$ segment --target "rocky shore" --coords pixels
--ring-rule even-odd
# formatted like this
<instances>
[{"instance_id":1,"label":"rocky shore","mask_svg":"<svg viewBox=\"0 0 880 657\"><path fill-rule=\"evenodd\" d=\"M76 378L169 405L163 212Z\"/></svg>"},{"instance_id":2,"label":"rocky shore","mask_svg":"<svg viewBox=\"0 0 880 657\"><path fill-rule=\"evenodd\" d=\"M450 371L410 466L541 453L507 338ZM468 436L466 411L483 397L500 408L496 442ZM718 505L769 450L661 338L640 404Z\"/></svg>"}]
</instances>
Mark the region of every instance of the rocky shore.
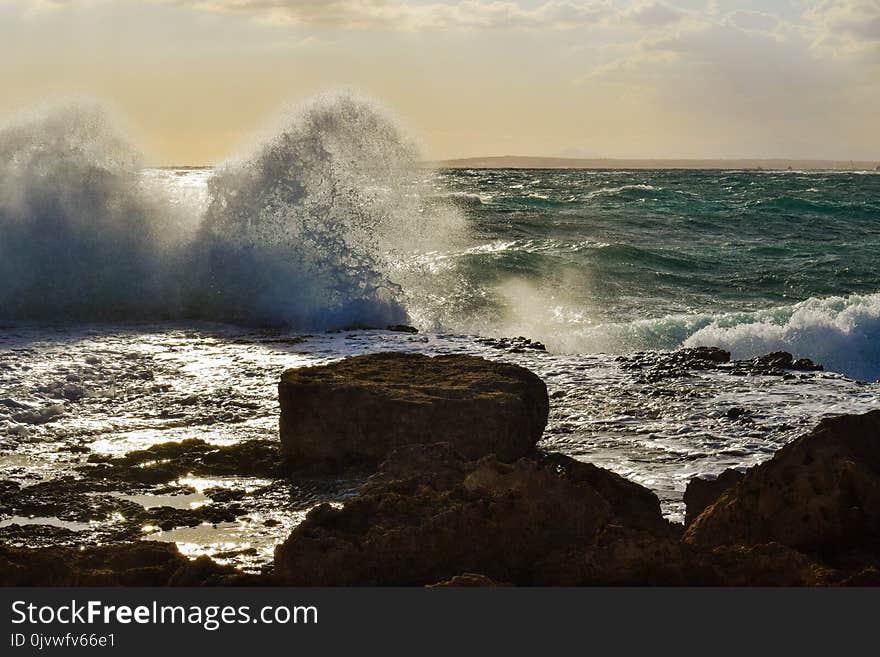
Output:
<instances>
[{"instance_id":1,"label":"rocky shore","mask_svg":"<svg viewBox=\"0 0 880 657\"><path fill-rule=\"evenodd\" d=\"M334 586L390 585L429 586L519 585L528 586L657 585L769 586L880 585L880 411L829 419L748 471L728 470L712 480L695 479L688 485L686 525L671 523L661 515L660 501L652 491L605 469L539 447L550 404L544 381L526 369L470 356L386 353L355 357L329 365L285 371L279 386L281 442L252 441L221 448L197 439L161 445L119 456L96 456L65 481L25 486L0 481L0 510L9 515L40 515L64 509L71 522L114 513L125 514L126 522L88 546L53 539L51 547L0 547L0 585L221 585L236 584ZM101 491L142 484L172 486L183 473L248 475L274 482L249 494L270 496L284 482L314 486L311 509L276 549L273 566L260 573L245 573L203 557L190 561L173 544L140 540L144 523L174 527L241 517L240 499L221 490L209 491L210 503L193 509L147 508ZM637 353L622 362L650 383L686 375L693 370L727 368L734 376L768 372L791 377L820 367L782 352L749 361L730 362L730 354L719 349L693 349L656 357ZM321 490L347 486L358 481L343 502L321 503ZM498 344L503 349L528 348L519 343Z\"/></svg>"}]
</instances>

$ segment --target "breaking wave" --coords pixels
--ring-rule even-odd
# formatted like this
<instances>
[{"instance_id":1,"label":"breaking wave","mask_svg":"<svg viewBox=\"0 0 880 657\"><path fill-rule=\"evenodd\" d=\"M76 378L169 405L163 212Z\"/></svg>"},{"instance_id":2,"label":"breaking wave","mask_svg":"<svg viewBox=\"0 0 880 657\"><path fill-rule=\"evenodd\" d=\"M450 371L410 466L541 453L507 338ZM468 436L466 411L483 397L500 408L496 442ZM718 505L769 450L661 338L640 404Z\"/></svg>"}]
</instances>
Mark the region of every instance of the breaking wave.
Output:
<instances>
[{"instance_id":1,"label":"breaking wave","mask_svg":"<svg viewBox=\"0 0 880 657\"><path fill-rule=\"evenodd\" d=\"M139 157L104 110L94 105L67 105L25 116L0 129L0 280L0 315L6 318L81 318L156 317L168 309L166 279L177 220L171 207L141 184Z\"/></svg>"},{"instance_id":2,"label":"breaking wave","mask_svg":"<svg viewBox=\"0 0 880 657\"><path fill-rule=\"evenodd\" d=\"M107 113L97 106L70 105L40 112L0 129L0 275L6 283L0 290L0 317L7 319L202 319L311 329L354 325L381 326L408 320L402 284L408 273L399 265L408 251L432 247L460 228L454 209L442 204L424 202L416 169L418 150L387 113L366 100L347 94L320 95L289 115L279 129L249 154L220 166L209 179L206 205L173 203L167 194L144 183L139 158Z\"/></svg>"},{"instance_id":3,"label":"breaking wave","mask_svg":"<svg viewBox=\"0 0 880 657\"><path fill-rule=\"evenodd\" d=\"M685 347L716 346L729 350L735 359L745 359L780 350L821 363L828 369L856 379L872 381L880 379L880 293L842 297L811 298L797 304L744 313L675 315L629 322L593 322L575 303L567 303L558 292L554 295L521 281L510 280L496 289L506 304L497 324L476 324L459 328L501 335L523 334L542 341L552 350L560 352L622 354L645 350L672 350Z\"/></svg>"},{"instance_id":4,"label":"breaking wave","mask_svg":"<svg viewBox=\"0 0 880 657\"><path fill-rule=\"evenodd\" d=\"M826 368L863 380L876 380L880 375L880 294L818 299L812 298L793 306L755 314L750 320L737 322L735 318L718 318L685 339L685 346L716 345L728 349L737 357L746 358L781 349L823 363Z\"/></svg>"}]
</instances>

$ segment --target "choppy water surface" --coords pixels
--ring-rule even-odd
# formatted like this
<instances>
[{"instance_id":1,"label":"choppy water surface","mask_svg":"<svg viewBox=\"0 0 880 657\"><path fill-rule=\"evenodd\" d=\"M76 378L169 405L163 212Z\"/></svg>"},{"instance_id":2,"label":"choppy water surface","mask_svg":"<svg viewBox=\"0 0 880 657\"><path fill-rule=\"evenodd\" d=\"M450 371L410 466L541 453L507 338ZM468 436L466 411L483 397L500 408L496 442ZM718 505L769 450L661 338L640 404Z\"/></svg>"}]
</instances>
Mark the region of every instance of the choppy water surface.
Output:
<instances>
[{"instance_id":1,"label":"choppy water surface","mask_svg":"<svg viewBox=\"0 0 880 657\"><path fill-rule=\"evenodd\" d=\"M639 371L628 369L611 356L499 351L468 336L420 335L360 331L302 336L285 332L241 329L220 325L187 325L72 326L52 328L24 325L4 328L0 336L0 428L0 462L5 478L27 485L66 475L94 454L122 454L163 442L199 438L221 446L252 439L277 440L276 384L282 369L383 350L411 350L432 353L468 352L521 364L539 373L547 383L552 398L550 420L542 446L606 467L657 491L670 518L682 519L681 493L691 476L715 474L728 467L746 467L762 460L824 416L880 407L877 385L858 383L833 373L801 374L789 379L778 376L733 376L727 371L696 372L693 376L646 384ZM144 526L144 534L156 539L176 541L187 554L206 553L251 567L270 560L273 548L314 503L344 499L357 485L356 480L317 485L308 481L271 481L235 476L212 478L183 476L176 487L155 486L126 497L141 505L195 508L210 501L204 492L224 488L246 492L240 516L233 521L172 529ZM55 520L3 517L0 526L28 522L60 522ZM746 419L728 419L725 412L734 407L746 409ZM89 525L63 523L66 529L89 532ZM92 528L120 520L112 517L92 522Z\"/></svg>"}]
</instances>

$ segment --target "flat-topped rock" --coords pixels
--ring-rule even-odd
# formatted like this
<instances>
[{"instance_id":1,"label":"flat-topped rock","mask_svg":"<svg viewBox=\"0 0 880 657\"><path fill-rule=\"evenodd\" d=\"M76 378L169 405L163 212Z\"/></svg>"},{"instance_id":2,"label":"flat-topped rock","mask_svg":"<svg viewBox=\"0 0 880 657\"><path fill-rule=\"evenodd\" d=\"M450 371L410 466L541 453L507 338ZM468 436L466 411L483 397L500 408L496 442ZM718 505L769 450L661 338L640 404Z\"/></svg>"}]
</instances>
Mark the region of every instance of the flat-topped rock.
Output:
<instances>
[{"instance_id":1,"label":"flat-topped rock","mask_svg":"<svg viewBox=\"0 0 880 657\"><path fill-rule=\"evenodd\" d=\"M358 356L327 365L287 370L279 382L280 432L283 454L296 461L319 461L339 465L379 462L395 449L410 444L445 442L470 459L494 453L502 461L512 461L528 453L540 439L550 410L546 386L538 376L523 367L466 355L444 355L432 357L421 354L390 352Z\"/></svg>"}]
</instances>

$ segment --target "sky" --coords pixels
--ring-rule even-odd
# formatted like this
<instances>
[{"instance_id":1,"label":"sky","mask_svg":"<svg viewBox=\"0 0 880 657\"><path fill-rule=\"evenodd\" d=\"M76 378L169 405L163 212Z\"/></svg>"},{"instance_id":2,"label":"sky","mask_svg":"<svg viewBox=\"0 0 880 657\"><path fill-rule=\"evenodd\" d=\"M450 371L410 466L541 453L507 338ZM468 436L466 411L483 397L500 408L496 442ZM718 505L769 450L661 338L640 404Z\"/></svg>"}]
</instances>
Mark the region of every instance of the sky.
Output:
<instances>
[{"instance_id":1,"label":"sky","mask_svg":"<svg viewBox=\"0 0 880 657\"><path fill-rule=\"evenodd\" d=\"M213 164L233 155L285 105L328 89L351 89L373 97L392 110L420 141L426 158L514 155L586 157L760 158L764 157L880 160L880 0L27 0L0 0L0 116L12 115L34 105L73 96L103 99L125 116L154 164Z\"/></svg>"}]
</instances>

